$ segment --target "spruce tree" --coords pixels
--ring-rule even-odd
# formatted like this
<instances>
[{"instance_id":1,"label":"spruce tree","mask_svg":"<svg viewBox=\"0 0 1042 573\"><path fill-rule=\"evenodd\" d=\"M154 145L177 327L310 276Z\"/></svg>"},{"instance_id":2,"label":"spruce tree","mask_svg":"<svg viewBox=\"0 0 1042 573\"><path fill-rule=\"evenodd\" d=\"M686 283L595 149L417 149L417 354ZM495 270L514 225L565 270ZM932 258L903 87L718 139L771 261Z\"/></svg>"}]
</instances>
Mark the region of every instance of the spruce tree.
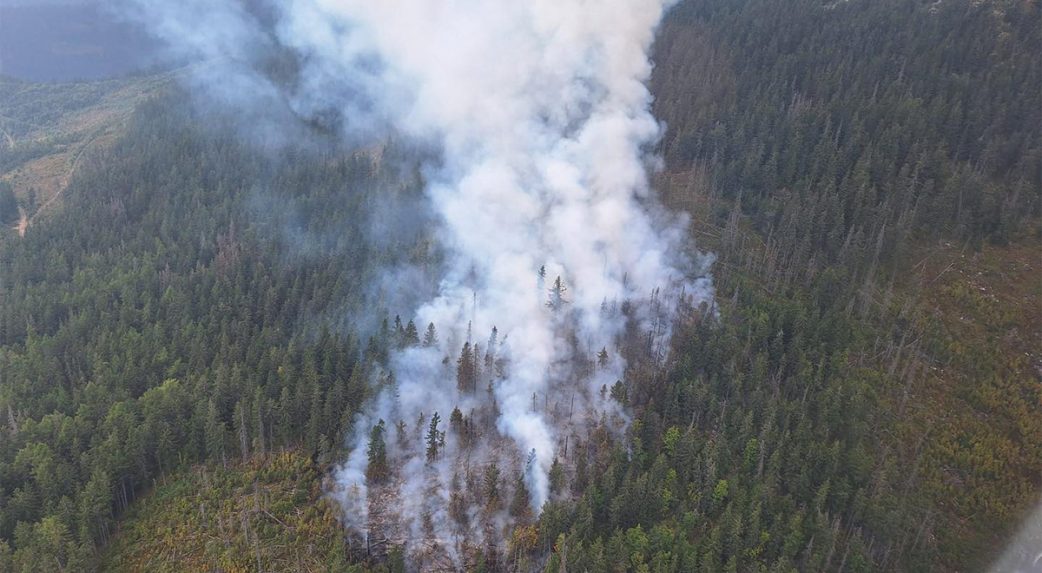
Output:
<instances>
[{"instance_id":1,"label":"spruce tree","mask_svg":"<svg viewBox=\"0 0 1042 573\"><path fill-rule=\"evenodd\" d=\"M366 473L368 480L375 483L380 483L390 475L386 452L385 433L385 422L381 419L371 430L367 447L368 465Z\"/></svg>"}]
</instances>

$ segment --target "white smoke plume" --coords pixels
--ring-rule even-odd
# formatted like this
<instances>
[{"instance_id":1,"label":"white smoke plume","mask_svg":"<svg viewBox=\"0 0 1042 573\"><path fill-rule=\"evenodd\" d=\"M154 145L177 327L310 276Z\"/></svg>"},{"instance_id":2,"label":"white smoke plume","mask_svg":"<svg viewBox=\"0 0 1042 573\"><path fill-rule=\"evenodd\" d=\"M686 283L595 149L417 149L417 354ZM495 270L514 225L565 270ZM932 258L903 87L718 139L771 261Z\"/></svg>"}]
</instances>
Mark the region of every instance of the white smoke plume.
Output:
<instances>
[{"instance_id":1,"label":"white smoke plume","mask_svg":"<svg viewBox=\"0 0 1042 573\"><path fill-rule=\"evenodd\" d=\"M251 113L329 119L347 141L366 141L392 133L438 151L423 173L438 228L431 232L449 260L435 297L421 305L412 317L421 337L431 323L439 336L428 344L405 343L390 359L377 397L357 420L347 463L336 473L347 524L364 532L373 527L374 509L395 514L379 526L396 530L414 553L432 543L457 565L464 557L458 539L496 541L508 523L505 503L490 507L481 477L499 469L505 497L521 475L534 515L551 496L548 475L553 459L599 424L620 429L626 416L602 390L626 376L623 340L637 330L661 354L676 306L712 300L707 258L690 249L684 218L663 215L648 184L649 151L661 129L650 113L648 52L667 2L660 0L534 0L526 2L479 0L288 0L277 7L245 8L238 2L133 0L155 31L190 55L211 61L196 84ZM383 419L392 475L377 488L367 483L367 444L372 428ZM282 49L298 56L287 86L265 71L267 53ZM477 381L469 388L461 387L457 361L465 342L472 348ZM432 457L424 440L435 412L445 434ZM278 123L257 122L264 137L276 137ZM454 408L461 412L466 430L449 424ZM566 290L551 291L558 277Z\"/></svg>"},{"instance_id":2,"label":"white smoke plume","mask_svg":"<svg viewBox=\"0 0 1042 573\"><path fill-rule=\"evenodd\" d=\"M989 569L989 573L1032 573L1042 570L1042 505L1039 505L1025 520L1020 530L1004 550L1002 554Z\"/></svg>"}]
</instances>

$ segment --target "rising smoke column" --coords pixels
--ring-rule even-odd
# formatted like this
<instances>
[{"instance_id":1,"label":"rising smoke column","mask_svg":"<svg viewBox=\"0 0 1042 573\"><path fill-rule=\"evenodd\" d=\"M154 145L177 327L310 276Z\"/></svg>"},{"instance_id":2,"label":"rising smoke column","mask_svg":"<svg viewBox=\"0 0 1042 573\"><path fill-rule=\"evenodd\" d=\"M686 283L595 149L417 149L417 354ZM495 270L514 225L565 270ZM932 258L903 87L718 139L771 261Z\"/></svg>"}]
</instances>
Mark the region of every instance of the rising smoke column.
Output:
<instances>
[{"instance_id":1,"label":"rising smoke column","mask_svg":"<svg viewBox=\"0 0 1042 573\"><path fill-rule=\"evenodd\" d=\"M496 350L510 365L491 386L499 413L495 429L515 444L515 456L535 452L524 474L534 511L549 497L547 473L563 436L542 406L560 382L587 384L583 397L622 376L623 363L614 355L612 367L582 381L559 367L579 351L591 356L601 348L614 348L625 324L621 315L602 312L605 301L644 300L656 289L685 289L699 301L711 296L706 279L686 282L693 267L683 254L683 226L652 220L646 205L651 204L643 150L657 138L660 128L649 112L650 96L644 84L651 72L647 53L664 4L651 0L498 2L476 1L412 1L382 2L302 0L296 3L288 24L303 53L337 52L350 61L371 50L386 67L387 87L407 86L407 105L391 118L399 131L438 142L443 160L428 171L430 198L443 224L439 238L452 257L438 297L418 309L417 324L436 324L445 334L439 347L404 351L394 358L392 368L397 376L396 399L381 397L376 408L360 420L352 458L339 475L346 489L357 493L364 487L365 437L377 419L409 421L459 407L465 412L487 407L482 397L460 392L442 360L456 357L463 342L496 328L505 342ZM403 451L405 500L422 498L426 481L422 454ZM539 268L569 284L568 313L548 308L546 288L538 282ZM452 462L439 470L446 483L457 458L444 456ZM317 27L330 33L308 35ZM579 349L564 336L579 340Z\"/></svg>"},{"instance_id":2,"label":"rising smoke column","mask_svg":"<svg viewBox=\"0 0 1042 573\"><path fill-rule=\"evenodd\" d=\"M188 53L215 61L197 86L258 116L264 110L308 118L339 114L344 138L355 140L391 133L439 150L425 170L427 193L439 224L432 232L449 259L435 297L419 306L414 323L438 327L438 342L396 351L387 366L393 377L356 421L349 460L337 473L347 523L364 531L371 503L366 476L366 444L371 428L383 419L387 425L389 454L397 471L390 487L410 536L422 536L418 516L443 527L454 474L497 463L507 476L521 471L535 513L549 497L548 470L568 438L610 416L624 416L597 391L623 378L626 365L617 347L628 328L668 336L668 314L682 295L698 303L712 298L706 259L688 253L684 220L662 216L649 188L646 152L661 131L650 112L648 51L666 3L661 0L537 0L525 2L477 0L294 0L253 12L232 1L196 0L181 3L135 0L158 34ZM476 424L486 418L490 425L473 444L450 432L434 460L424 454L424 425L437 412L445 425L456 407ZM464 342L474 344L489 365L475 389L458 388L455 361ZM261 72L262 52L286 48L298 57L293 84L281 85ZM548 289L560 276L568 295L548 306ZM602 349L607 350L596 369L584 367ZM404 439L392 439L396 426Z\"/></svg>"}]
</instances>

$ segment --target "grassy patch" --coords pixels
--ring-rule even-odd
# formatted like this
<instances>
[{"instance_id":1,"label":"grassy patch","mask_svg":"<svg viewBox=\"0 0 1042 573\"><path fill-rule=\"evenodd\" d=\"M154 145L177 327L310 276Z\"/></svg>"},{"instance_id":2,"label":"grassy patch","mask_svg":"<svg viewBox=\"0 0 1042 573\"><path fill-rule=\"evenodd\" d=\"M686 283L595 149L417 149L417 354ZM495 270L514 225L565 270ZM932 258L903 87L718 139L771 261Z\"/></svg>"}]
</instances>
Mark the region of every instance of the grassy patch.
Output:
<instances>
[{"instance_id":1,"label":"grassy patch","mask_svg":"<svg viewBox=\"0 0 1042 573\"><path fill-rule=\"evenodd\" d=\"M337 523L334 504L322 496L319 475L310 458L297 451L284 451L226 468L219 466L200 466L168 480L133 505L103 557L101 570L106 571L310 571L340 571L347 567L343 528Z\"/></svg>"}]
</instances>

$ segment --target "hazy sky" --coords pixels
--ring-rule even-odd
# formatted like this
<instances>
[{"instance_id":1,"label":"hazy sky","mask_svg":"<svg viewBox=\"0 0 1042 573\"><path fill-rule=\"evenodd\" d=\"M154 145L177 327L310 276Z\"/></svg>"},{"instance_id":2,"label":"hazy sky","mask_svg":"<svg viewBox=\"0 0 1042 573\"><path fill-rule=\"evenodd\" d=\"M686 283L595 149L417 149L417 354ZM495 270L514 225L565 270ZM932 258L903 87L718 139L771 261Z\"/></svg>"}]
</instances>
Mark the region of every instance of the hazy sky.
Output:
<instances>
[{"instance_id":1,"label":"hazy sky","mask_svg":"<svg viewBox=\"0 0 1042 573\"><path fill-rule=\"evenodd\" d=\"M92 0L0 0L0 74L33 81L65 81L107 78L126 74L155 63L158 52L156 45L144 32L121 21L104 9L105 4Z\"/></svg>"},{"instance_id":2,"label":"hazy sky","mask_svg":"<svg viewBox=\"0 0 1042 573\"><path fill-rule=\"evenodd\" d=\"M97 3L97 0L0 0L0 7L19 6L69 5L78 4Z\"/></svg>"}]
</instances>

